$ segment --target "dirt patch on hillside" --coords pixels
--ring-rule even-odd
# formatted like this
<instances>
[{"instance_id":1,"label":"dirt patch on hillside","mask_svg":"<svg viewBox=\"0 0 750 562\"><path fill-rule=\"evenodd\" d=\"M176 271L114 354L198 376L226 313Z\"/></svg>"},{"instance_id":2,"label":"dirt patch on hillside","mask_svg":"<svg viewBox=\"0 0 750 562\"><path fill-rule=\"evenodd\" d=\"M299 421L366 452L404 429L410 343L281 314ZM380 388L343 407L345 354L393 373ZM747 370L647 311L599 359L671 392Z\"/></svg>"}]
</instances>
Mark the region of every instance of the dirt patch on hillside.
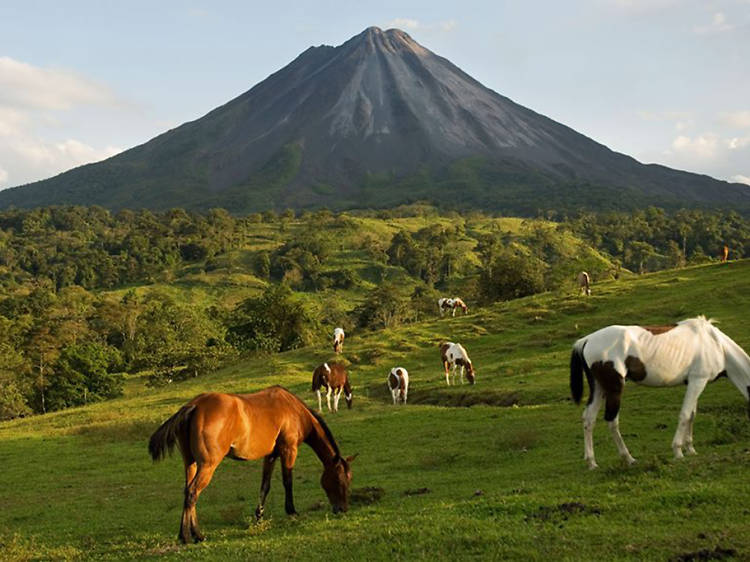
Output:
<instances>
[{"instance_id":1,"label":"dirt patch on hillside","mask_svg":"<svg viewBox=\"0 0 750 562\"><path fill-rule=\"evenodd\" d=\"M697 551L680 554L670 559L671 562L691 562L696 561L723 560L737 557L737 551L732 548L725 548L717 546L713 549L702 549Z\"/></svg>"},{"instance_id":2,"label":"dirt patch on hillside","mask_svg":"<svg viewBox=\"0 0 750 562\"><path fill-rule=\"evenodd\" d=\"M350 500L353 505L369 505L380 501L385 494L385 490L380 487L367 486L369 487L356 488L351 491Z\"/></svg>"},{"instance_id":3,"label":"dirt patch on hillside","mask_svg":"<svg viewBox=\"0 0 750 562\"><path fill-rule=\"evenodd\" d=\"M572 516L577 515L594 515L598 516L602 513L598 508L589 506L579 502L566 502L555 506L542 506L537 510L528 514L525 518L525 522L540 521L538 522L557 521L561 520L566 521Z\"/></svg>"}]
</instances>

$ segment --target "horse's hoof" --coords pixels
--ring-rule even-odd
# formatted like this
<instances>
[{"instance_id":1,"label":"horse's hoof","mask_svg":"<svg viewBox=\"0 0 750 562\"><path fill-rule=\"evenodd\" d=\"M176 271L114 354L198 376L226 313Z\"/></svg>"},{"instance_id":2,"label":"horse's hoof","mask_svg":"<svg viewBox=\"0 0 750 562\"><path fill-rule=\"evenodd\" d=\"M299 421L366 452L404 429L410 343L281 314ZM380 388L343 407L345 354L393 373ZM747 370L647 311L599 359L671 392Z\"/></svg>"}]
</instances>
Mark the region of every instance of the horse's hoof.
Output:
<instances>
[{"instance_id":1,"label":"horse's hoof","mask_svg":"<svg viewBox=\"0 0 750 562\"><path fill-rule=\"evenodd\" d=\"M194 537L194 541L196 544L204 541L205 539L205 535L201 534L196 534Z\"/></svg>"},{"instance_id":2,"label":"horse's hoof","mask_svg":"<svg viewBox=\"0 0 750 562\"><path fill-rule=\"evenodd\" d=\"M593 470L598 468L598 464L594 461L588 461L588 466L589 470Z\"/></svg>"},{"instance_id":3,"label":"horse's hoof","mask_svg":"<svg viewBox=\"0 0 750 562\"><path fill-rule=\"evenodd\" d=\"M695 449L691 446L687 448L687 453L690 455L696 455L698 454Z\"/></svg>"},{"instance_id":4,"label":"horse's hoof","mask_svg":"<svg viewBox=\"0 0 750 562\"><path fill-rule=\"evenodd\" d=\"M637 460L632 457L630 457L625 459L627 464L630 466L637 464Z\"/></svg>"}]
</instances>

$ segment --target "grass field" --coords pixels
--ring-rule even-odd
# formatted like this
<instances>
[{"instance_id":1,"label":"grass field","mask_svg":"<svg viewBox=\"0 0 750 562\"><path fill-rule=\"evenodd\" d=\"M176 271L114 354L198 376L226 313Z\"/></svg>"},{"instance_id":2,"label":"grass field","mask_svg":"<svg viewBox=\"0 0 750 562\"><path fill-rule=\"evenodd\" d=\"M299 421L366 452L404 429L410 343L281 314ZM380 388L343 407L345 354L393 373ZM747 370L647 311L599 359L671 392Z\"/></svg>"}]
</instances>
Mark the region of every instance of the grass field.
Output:
<instances>
[{"instance_id":1,"label":"grass field","mask_svg":"<svg viewBox=\"0 0 750 562\"><path fill-rule=\"evenodd\" d=\"M313 366L332 358L329 349L306 348L268 358L243 362L211 375L161 389L146 388L139 379L129 381L124 399L0 424L0 559L243 559L251 557L324 559L505 558L532 560L686 560L725 556L750 559L750 492L747 469L750 459L750 430L746 403L726 378L708 386L699 403L695 427L697 456L674 462L670 447L684 388L651 389L627 385L623 400L620 429L638 464L628 468L620 462L605 423L600 421L594 433L599 470L588 471L582 457L581 409L569 401L568 368L570 345L580 336L610 323L663 323L701 314L718 319L722 330L750 350L750 261L669 271L595 286L592 298L550 293L477 310L465 317L439 319L383 332L348 334L345 351L354 385L354 408L326 416L344 454L360 453L353 466L355 498L348 514L333 516L318 482L322 467L310 448L302 448L295 469L295 499L299 517L286 518L279 470L274 476L263 524L251 522L260 483L260 464L225 460L197 504L206 542L180 547L176 539L182 505L182 463L178 455L153 465L145 449L150 433L182 404L203 390L246 392L281 383L313 405L309 382ZM477 385L446 388L436 345L444 339L463 342L477 368ZM410 405L393 408L384 381L389 368L405 366L411 374Z\"/></svg>"}]
</instances>

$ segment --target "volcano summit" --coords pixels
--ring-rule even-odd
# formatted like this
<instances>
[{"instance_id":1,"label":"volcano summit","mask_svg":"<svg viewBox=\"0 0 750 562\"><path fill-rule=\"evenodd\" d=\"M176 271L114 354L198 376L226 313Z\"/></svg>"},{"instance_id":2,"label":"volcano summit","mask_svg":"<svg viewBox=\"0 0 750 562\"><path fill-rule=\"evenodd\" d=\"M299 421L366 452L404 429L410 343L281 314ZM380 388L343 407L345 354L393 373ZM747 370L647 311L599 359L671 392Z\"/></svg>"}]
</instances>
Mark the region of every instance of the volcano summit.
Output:
<instances>
[{"instance_id":1,"label":"volcano summit","mask_svg":"<svg viewBox=\"0 0 750 562\"><path fill-rule=\"evenodd\" d=\"M371 27L339 46L312 47L247 92L205 115L107 160L73 169L55 177L0 192L0 207L60 204L95 204L114 209L129 207L206 209L221 206L238 213L274 208L327 206L333 208L380 207L420 200L526 213L541 208L600 208L647 205L750 208L750 188L656 165L646 165L606 147L483 86L447 60L424 48L401 30Z\"/></svg>"}]
</instances>

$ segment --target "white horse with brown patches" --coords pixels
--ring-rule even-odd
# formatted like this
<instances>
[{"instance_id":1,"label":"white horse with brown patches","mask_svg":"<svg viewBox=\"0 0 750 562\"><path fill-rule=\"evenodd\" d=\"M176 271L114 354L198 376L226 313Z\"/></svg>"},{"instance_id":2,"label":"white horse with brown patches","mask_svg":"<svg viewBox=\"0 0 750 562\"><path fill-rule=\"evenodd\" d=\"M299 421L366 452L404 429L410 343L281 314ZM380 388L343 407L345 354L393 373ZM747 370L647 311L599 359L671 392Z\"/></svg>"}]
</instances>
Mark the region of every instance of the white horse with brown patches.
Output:
<instances>
[{"instance_id":1,"label":"white horse with brown patches","mask_svg":"<svg viewBox=\"0 0 750 562\"><path fill-rule=\"evenodd\" d=\"M338 412L338 406L341 395L344 393L348 409L352 407L352 391L348 375L344 366L338 363L333 362L320 364L313 372L312 381L312 391L317 393L319 407L319 411L322 412L321 388L325 388L327 401L328 411ZM331 404L331 397L332 393L334 398L333 410Z\"/></svg>"},{"instance_id":2,"label":"white horse with brown patches","mask_svg":"<svg viewBox=\"0 0 750 562\"><path fill-rule=\"evenodd\" d=\"M446 383L450 386L449 371L451 371L453 384L455 385L456 369L460 367L460 378L461 384L463 384L464 372L470 384L475 384L476 371L474 370L473 365L464 347L460 344L450 342L440 343L441 356L445 373Z\"/></svg>"},{"instance_id":3,"label":"white horse with brown patches","mask_svg":"<svg viewBox=\"0 0 750 562\"><path fill-rule=\"evenodd\" d=\"M387 383L388 387L391 392L393 400L393 404L396 405L400 399L404 405L406 404L409 384L409 375L406 369L399 367L395 367L390 372L387 379Z\"/></svg>"},{"instance_id":4,"label":"white horse with brown patches","mask_svg":"<svg viewBox=\"0 0 750 562\"><path fill-rule=\"evenodd\" d=\"M585 271L581 271L577 276L577 280L579 287L579 293L587 296L591 296L591 291L590 287L591 283L589 274Z\"/></svg>"},{"instance_id":5,"label":"white horse with brown patches","mask_svg":"<svg viewBox=\"0 0 750 562\"><path fill-rule=\"evenodd\" d=\"M592 469L597 467L593 445L593 430L598 410L605 404L605 419L608 423L619 454L630 464L635 462L620 434L618 417L624 381L628 379L646 386L659 387L683 384L687 386L672 447L676 458L683 458L683 446L689 454L696 454L693 445L693 427L698 398L708 383L725 374L748 401L750 390L750 358L744 350L703 316L682 321L675 325L646 327L613 325L606 327L580 339L574 344L570 364L570 383L573 400L579 404L583 393L583 373L585 372L590 391L587 405L583 413L584 443L585 460Z\"/></svg>"},{"instance_id":6,"label":"white horse with brown patches","mask_svg":"<svg viewBox=\"0 0 750 562\"><path fill-rule=\"evenodd\" d=\"M438 299L438 306L441 318L443 316L446 310L451 310L452 314L452 317L455 317L456 309L461 308L466 316L468 312L468 307L462 299L457 297L452 298L442 298Z\"/></svg>"},{"instance_id":7,"label":"white horse with brown patches","mask_svg":"<svg viewBox=\"0 0 750 562\"><path fill-rule=\"evenodd\" d=\"M339 353L343 352L343 345L345 337L344 329L338 327L334 329L333 338L333 346L334 352Z\"/></svg>"}]
</instances>

